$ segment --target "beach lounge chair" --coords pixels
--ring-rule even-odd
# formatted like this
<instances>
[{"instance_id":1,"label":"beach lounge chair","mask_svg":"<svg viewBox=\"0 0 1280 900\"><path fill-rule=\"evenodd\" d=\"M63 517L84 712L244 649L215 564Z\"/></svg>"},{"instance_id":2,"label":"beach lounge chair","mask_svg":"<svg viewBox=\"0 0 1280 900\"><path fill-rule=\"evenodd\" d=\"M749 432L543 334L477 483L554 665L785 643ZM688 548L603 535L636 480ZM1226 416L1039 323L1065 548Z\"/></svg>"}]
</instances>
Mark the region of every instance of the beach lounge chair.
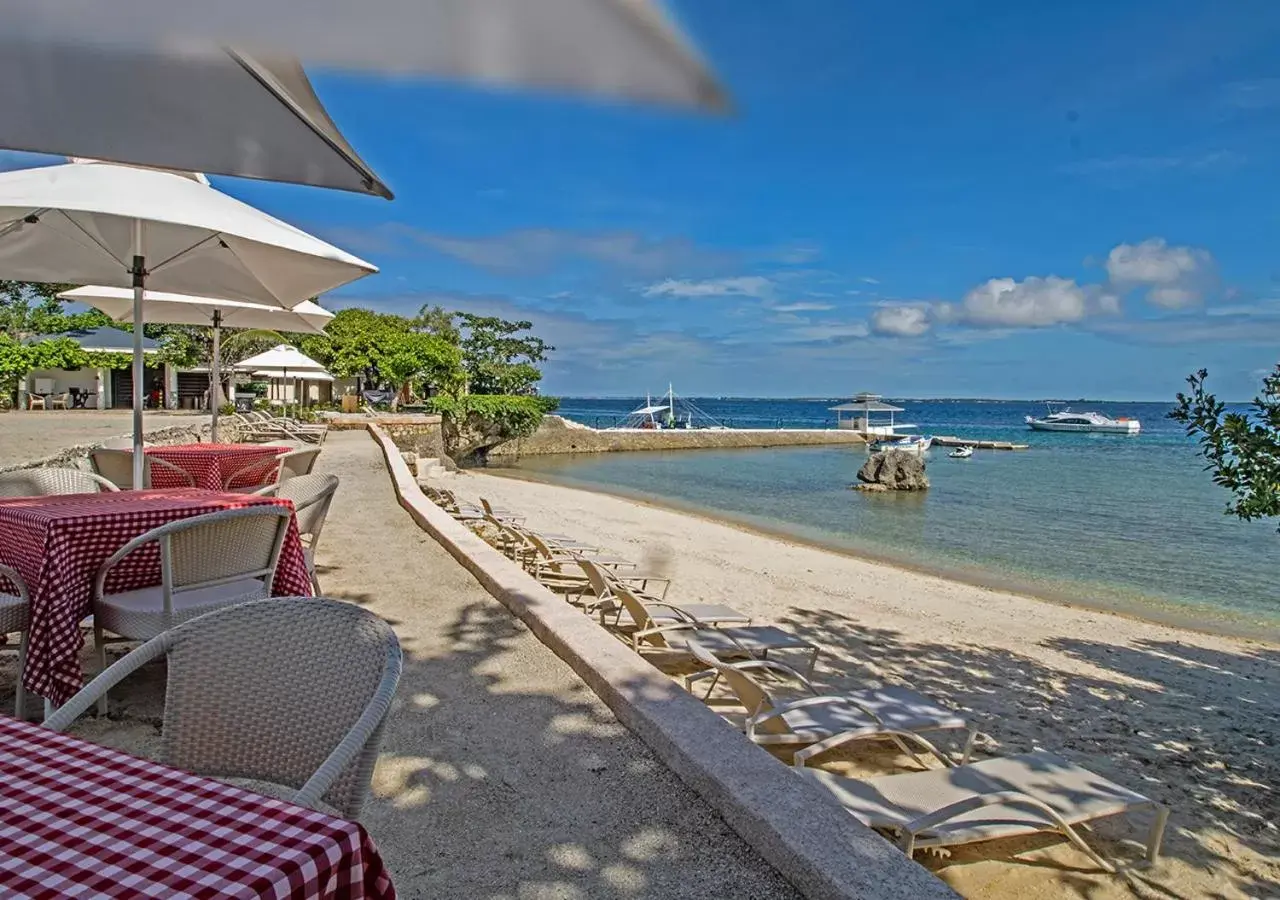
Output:
<instances>
[{"instance_id":1,"label":"beach lounge chair","mask_svg":"<svg viewBox=\"0 0 1280 900\"><path fill-rule=\"evenodd\" d=\"M920 772L863 779L850 778L804 767L800 771L826 790L857 819L869 827L899 835L901 848L910 856L916 848L943 847L1044 832L1057 832L1065 837L1106 872L1117 870L1086 843L1076 827L1101 818L1141 810L1155 811L1146 844L1147 861L1156 861L1169 811L1164 806L1049 752L1036 752ZM797 754L796 766L802 766L808 757Z\"/></svg>"},{"instance_id":2,"label":"beach lounge chair","mask_svg":"<svg viewBox=\"0 0 1280 900\"><path fill-rule=\"evenodd\" d=\"M932 744L918 736L920 732L957 730L966 732L960 763L968 762L976 733L958 713L907 688L895 686L863 689L841 694L821 694L805 676L778 661L765 659L736 662L722 661L693 638L687 644L694 657L709 669L686 678L687 687L704 676L713 676L708 698L717 681L723 680L749 715L743 726L747 737L761 746L806 747L805 761L833 747L857 740L890 739L925 768L913 745L947 762L951 762ZM810 695L790 702L779 701L753 673L780 674L799 683Z\"/></svg>"},{"instance_id":3,"label":"beach lounge chair","mask_svg":"<svg viewBox=\"0 0 1280 900\"><path fill-rule=\"evenodd\" d=\"M104 693L150 661L167 658L167 687L158 753L161 762L180 769L234 783L308 807L334 810L346 819L357 820L370 790L370 778L402 668L401 648L390 625L354 604L324 598L275 598L225 608L177 626L127 654L45 720L44 727L63 732Z\"/></svg>"},{"instance_id":4,"label":"beach lounge chair","mask_svg":"<svg viewBox=\"0 0 1280 900\"><path fill-rule=\"evenodd\" d=\"M719 627L698 619L686 608L668 602L643 601L620 580L611 585L613 593L631 618L634 628L618 631L641 654L693 658L687 643L693 638L718 658L766 658L770 651L791 650L809 653L807 674L812 675L820 650L818 646L779 627L770 625ZM654 617L659 611L664 617L660 620Z\"/></svg>"},{"instance_id":5,"label":"beach lounge chair","mask_svg":"<svg viewBox=\"0 0 1280 900\"><path fill-rule=\"evenodd\" d=\"M599 615L602 625L619 630L633 630L638 627L614 592L615 585L619 583L627 587L634 598L649 608L650 618L660 623L668 621L684 620L684 616L671 615L664 602L670 583L669 578L633 572L619 572L601 567L589 558L579 557L576 562L588 580L593 596L592 600L584 605L584 612ZM723 623L750 624L751 618L729 606L694 602L681 605L680 609L700 622L711 624Z\"/></svg>"}]
</instances>

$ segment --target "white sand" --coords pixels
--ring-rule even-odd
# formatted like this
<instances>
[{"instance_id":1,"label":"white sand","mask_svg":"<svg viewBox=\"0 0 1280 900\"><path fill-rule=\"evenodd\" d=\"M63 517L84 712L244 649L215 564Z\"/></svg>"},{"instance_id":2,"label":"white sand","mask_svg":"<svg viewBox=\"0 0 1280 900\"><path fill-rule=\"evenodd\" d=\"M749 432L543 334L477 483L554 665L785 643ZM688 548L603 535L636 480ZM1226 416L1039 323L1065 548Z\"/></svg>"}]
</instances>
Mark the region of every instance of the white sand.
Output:
<instances>
[{"instance_id":1,"label":"white sand","mask_svg":"<svg viewBox=\"0 0 1280 900\"><path fill-rule=\"evenodd\" d=\"M984 752L1015 753L1038 747L1049 748L1169 805L1173 812L1160 864L1124 877L1100 874L1084 856L1053 839L998 843L955 850L950 858L927 863L966 896L1051 897L1279 897L1280 881L1280 648L1268 644L1210 636L936 578L752 532L715 521L586 491L483 474L451 476L448 485L463 497L483 497L527 515L529 526L585 538L674 578L669 599L728 602L762 621L779 621L824 647L818 679L838 688L879 679L907 684L963 710L992 738ZM1131 859L1139 855L1128 839L1144 837L1145 821L1100 825L1097 838L1109 852ZM832 767L856 772L868 763L838 759Z\"/></svg>"}]
</instances>

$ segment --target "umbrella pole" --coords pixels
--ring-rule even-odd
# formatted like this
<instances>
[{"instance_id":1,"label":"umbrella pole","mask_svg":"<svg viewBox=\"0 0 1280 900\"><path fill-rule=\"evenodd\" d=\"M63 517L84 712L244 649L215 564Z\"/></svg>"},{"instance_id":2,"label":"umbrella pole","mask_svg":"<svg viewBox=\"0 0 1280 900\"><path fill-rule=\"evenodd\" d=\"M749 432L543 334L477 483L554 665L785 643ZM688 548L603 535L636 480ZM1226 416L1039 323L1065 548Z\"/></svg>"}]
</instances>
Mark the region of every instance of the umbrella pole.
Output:
<instances>
[{"instance_id":1,"label":"umbrella pole","mask_svg":"<svg viewBox=\"0 0 1280 900\"><path fill-rule=\"evenodd\" d=\"M213 314L212 341L211 377L210 393L212 412L210 440L213 444L218 442L219 407L221 399L220 340L221 310L215 310Z\"/></svg>"},{"instance_id":2,"label":"umbrella pole","mask_svg":"<svg viewBox=\"0 0 1280 900\"><path fill-rule=\"evenodd\" d=\"M134 219L134 251L132 271L134 296L133 303L132 413L133 427L133 449L132 460L133 487L136 491L144 487L143 427L144 367L143 338L143 310L146 272L143 242L143 224L141 219Z\"/></svg>"}]
</instances>

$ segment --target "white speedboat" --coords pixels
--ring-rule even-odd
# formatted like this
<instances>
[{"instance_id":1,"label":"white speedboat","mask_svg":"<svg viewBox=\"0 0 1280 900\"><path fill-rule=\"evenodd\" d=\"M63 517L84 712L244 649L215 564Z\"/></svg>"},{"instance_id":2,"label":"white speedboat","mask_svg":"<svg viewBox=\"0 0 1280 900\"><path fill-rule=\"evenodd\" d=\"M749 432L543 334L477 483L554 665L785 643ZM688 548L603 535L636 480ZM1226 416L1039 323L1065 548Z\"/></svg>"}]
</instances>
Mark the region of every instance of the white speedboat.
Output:
<instances>
[{"instance_id":1,"label":"white speedboat","mask_svg":"<svg viewBox=\"0 0 1280 900\"><path fill-rule=\"evenodd\" d=\"M974 447L965 445L955 448L948 453L949 458L961 459L965 459L969 458L973 455Z\"/></svg>"},{"instance_id":2,"label":"white speedboat","mask_svg":"<svg viewBox=\"0 0 1280 900\"><path fill-rule=\"evenodd\" d=\"M932 444L932 437L928 436L900 434L880 437L874 441L874 450L881 450L895 449L919 455L929 450Z\"/></svg>"},{"instance_id":3,"label":"white speedboat","mask_svg":"<svg viewBox=\"0 0 1280 900\"><path fill-rule=\"evenodd\" d=\"M1044 418L1025 417L1026 424L1033 430L1063 432L1086 432L1136 435L1141 432L1140 420L1121 417L1114 419L1096 412L1073 412L1068 409L1055 411L1051 410Z\"/></svg>"}]
</instances>

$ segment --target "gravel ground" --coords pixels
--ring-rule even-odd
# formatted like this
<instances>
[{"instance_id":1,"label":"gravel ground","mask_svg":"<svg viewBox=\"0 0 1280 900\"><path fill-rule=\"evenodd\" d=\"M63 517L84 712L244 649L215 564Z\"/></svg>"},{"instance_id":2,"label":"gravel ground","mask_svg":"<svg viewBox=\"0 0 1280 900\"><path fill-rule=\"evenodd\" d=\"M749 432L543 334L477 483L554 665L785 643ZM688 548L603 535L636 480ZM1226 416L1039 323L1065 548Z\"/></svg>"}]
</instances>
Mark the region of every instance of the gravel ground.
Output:
<instances>
[{"instance_id":1,"label":"gravel ground","mask_svg":"<svg viewBox=\"0 0 1280 900\"><path fill-rule=\"evenodd\" d=\"M37 410L33 411L13 411L0 413L0 467L52 455L63 448L96 442L132 432L131 410ZM193 425L207 418L193 414L156 412L144 414L144 429L151 430L174 426Z\"/></svg>"}]
</instances>

